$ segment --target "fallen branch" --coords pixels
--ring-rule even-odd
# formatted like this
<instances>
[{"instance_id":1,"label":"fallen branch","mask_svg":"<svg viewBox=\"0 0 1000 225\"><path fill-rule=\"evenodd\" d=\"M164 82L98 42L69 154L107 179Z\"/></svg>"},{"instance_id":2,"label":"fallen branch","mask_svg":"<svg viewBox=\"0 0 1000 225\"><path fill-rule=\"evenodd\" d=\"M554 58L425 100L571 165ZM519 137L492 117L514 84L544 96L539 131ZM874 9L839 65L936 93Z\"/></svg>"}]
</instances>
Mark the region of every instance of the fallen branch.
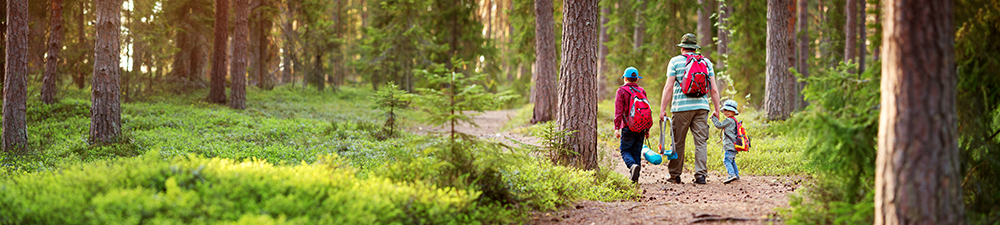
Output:
<instances>
[{"instance_id":1,"label":"fallen branch","mask_svg":"<svg viewBox=\"0 0 1000 225\"><path fill-rule=\"evenodd\" d=\"M706 217L702 218L698 218L691 222L694 223L711 222L724 221L754 221L755 219L746 218L738 217Z\"/></svg>"}]
</instances>

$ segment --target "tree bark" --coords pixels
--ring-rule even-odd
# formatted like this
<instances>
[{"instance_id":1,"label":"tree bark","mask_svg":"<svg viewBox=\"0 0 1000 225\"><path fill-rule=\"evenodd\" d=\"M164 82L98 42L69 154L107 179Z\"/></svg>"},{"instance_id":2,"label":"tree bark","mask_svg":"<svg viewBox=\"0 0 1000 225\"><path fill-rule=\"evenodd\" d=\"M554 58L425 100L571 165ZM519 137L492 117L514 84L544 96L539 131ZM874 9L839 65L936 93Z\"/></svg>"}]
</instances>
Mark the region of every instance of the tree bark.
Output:
<instances>
[{"instance_id":1,"label":"tree bark","mask_svg":"<svg viewBox=\"0 0 1000 225\"><path fill-rule=\"evenodd\" d=\"M608 16L611 12L611 6L606 6L601 9L600 20L599 52L598 59L598 67L596 79L597 79L598 95L599 100L610 97L607 92L607 78L606 76L609 69L607 63L607 56L609 53L609 49L606 43L610 39L607 23L611 22Z\"/></svg>"},{"instance_id":2,"label":"tree bark","mask_svg":"<svg viewBox=\"0 0 1000 225\"><path fill-rule=\"evenodd\" d=\"M226 102L225 89L225 79L228 61L227 56L228 29L229 7L229 0L216 0L215 9L213 57L211 71L210 89L207 98L208 102L221 104Z\"/></svg>"},{"instance_id":3,"label":"tree bark","mask_svg":"<svg viewBox=\"0 0 1000 225\"><path fill-rule=\"evenodd\" d=\"M845 50L844 61L848 63L855 62L856 64L857 40L857 5L856 1L860 0L846 0L846 5L845 14L846 18L845 29Z\"/></svg>"},{"instance_id":4,"label":"tree bark","mask_svg":"<svg viewBox=\"0 0 1000 225\"><path fill-rule=\"evenodd\" d=\"M562 141L563 147L577 154L563 155L559 157L565 160L559 160L582 169L591 170L598 170L597 129L597 100L595 79L589 79L595 76L597 67L597 42L599 26L598 0L564 1L564 9L561 63L559 82L559 97L557 123L561 130L575 132Z\"/></svg>"},{"instance_id":5,"label":"tree bark","mask_svg":"<svg viewBox=\"0 0 1000 225\"><path fill-rule=\"evenodd\" d=\"M885 5L881 94L881 103L875 187L875 224L965 224L965 215L960 178L960 161L958 147L956 100L956 73L954 41L955 29L952 22L953 12L951 0L887 0Z\"/></svg>"},{"instance_id":6,"label":"tree bark","mask_svg":"<svg viewBox=\"0 0 1000 225\"><path fill-rule=\"evenodd\" d=\"M62 47L60 40L61 41L63 34L63 22L62 13L63 5L62 0L51 0L51 14L50 16L51 30L49 38L45 69L45 73L41 90L41 101L46 104L51 104L55 103L55 96L58 88L56 84L59 79L57 67L59 59L59 54Z\"/></svg>"},{"instance_id":7,"label":"tree bark","mask_svg":"<svg viewBox=\"0 0 1000 225\"><path fill-rule=\"evenodd\" d=\"M712 12L718 8L714 0L698 0L700 7L697 14L698 18L697 31L698 29L698 43L701 48L698 52L704 56L715 61L711 56L713 44L712 43L712 22L711 18Z\"/></svg>"},{"instance_id":8,"label":"tree bark","mask_svg":"<svg viewBox=\"0 0 1000 225\"><path fill-rule=\"evenodd\" d=\"M293 48L294 42L294 32L292 24L293 16L290 2L285 4L284 18L282 26L282 36L284 40L282 41L283 47L283 53L284 55L282 65L282 83L294 83L292 73L293 68L292 64L292 60L295 49ZM366 16L366 13L362 14Z\"/></svg>"},{"instance_id":9,"label":"tree bark","mask_svg":"<svg viewBox=\"0 0 1000 225\"><path fill-rule=\"evenodd\" d=\"M719 4L719 10L720 14L718 17L718 24L720 25L718 29L718 40L717 53L718 57L713 60L715 64L716 69L721 69L725 68L726 59L722 56L728 54L728 45L730 41L729 33L727 29L729 24L728 19L732 10L732 6L727 6L724 2Z\"/></svg>"},{"instance_id":10,"label":"tree bark","mask_svg":"<svg viewBox=\"0 0 1000 225\"><path fill-rule=\"evenodd\" d=\"M768 120L784 120L789 116L794 107L795 102L796 88L794 76L787 70L795 64L794 50L795 24L794 18L795 0L768 0L767 11L768 24L767 22L766 81L764 104Z\"/></svg>"},{"instance_id":11,"label":"tree bark","mask_svg":"<svg viewBox=\"0 0 1000 225\"><path fill-rule=\"evenodd\" d=\"M798 0L797 13L798 13L797 17L798 41L796 70L805 78L809 78L808 65L808 61L810 49L809 48L809 39L808 22L809 18L808 7L808 0ZM807 103L803 98L801 93L807 82L797 82L797 93L800 93L796 99L797 102L796 109L801 109L806 107Z\"/></svg>"},{"instance_id":12,"label":"tree bark","mask_svg":"<svg viewBox=\"0 0 1000 225\"><path fill-rule=\"evenodd\" d=\"M235 28L233 39L233 64L230 71L232 81L230 101L231 108L236 109L245 109L245 94L247 65L248 39L249 26L248 21L249 11L249 4L248 0L235 0L234 12Z\"/></svg>"},{"instance_id":13,"label":"tree bark","mask_svg":"<svg viewBox=\"0 0 1000 225\"><path fill-rule=\"evenodd\" d=\"M646 0L637 0L639 3L639 5L635 12L635 23L633 35L633 50L637 53L641 52L641 48L644 43L644 39L646 28L645 23L646 19L644 18L643 13L647 6Z\"/></svg>"},{"instance_id":14,"label":"tree bark","mask_svg":"<svg viewBox=\"0 0 1000 225\"><path fill-rule=\"evenodd\" d=\"M866 33L866 22L865 17L866 13L865 11L866 5L865 0L858 0L858 22L857 29L858 35L860 36L858 40L859 44L857 55L858 71L859 74L864 73L865 69L865 58L867 46L866 44L867 40Z\"/></svg>"},{"instance_id":15,"label":"tree bark","mask_svg":"<svg viewBox=\"0 0 1000 225\"><path fill-rule=\"evenodd\" d=\"M85 50L88 45L84 42L86 42L85 35L85 25L84 21L85 11L84 7L85 7L84 1L78 1L79 10L80 10L76 17L78 30L77 35L77 47ZM77 76L74 82L78 89L83 89L85 85L85 73L84 69L79 69L77 72ZM88 54L84 50L84 53L80 54L80 59L76 62L82 64Z\"/></svg>"},{"instance_id":16,"label":"tree bark","mask_svg":"<svg viewBox=\"0 0 1000 225\"><path fill-rule=\"evenodd\" d=\"M536 24L536 64L534 76L535 86L531 94L535 104L533 116L531 123L537 123L544 122L553 120L555 115L556 100L553 93L557 87L555 82L557 69L555 47L555 37L552 0L535 0Z\"/></svg>"},{"instance_id":17,"label":"tree bark","mask_svg":"<svg viewBox=\"0 0 1000 225\"><path fill-rule=\"evenodd\" d=\"M95 62L92 86L92 98L90 135L93 141L99 143L109 143L115 141L120 131L121 120L120 97L120 42L121 12L121 0L96 0L97 26L97 31L95 47Z\"/></svg>"},{"instance_id":18,"label":"tree bark","mask_svg":"<svg viewBox=\"0 0 1000 225\"><path fill-rule=\"evenodd\" d=\"M7 11L6 24L5 57L5 72L3 104L2 108L3 114L2 122L3 150L9 153L22 153L27 143L26 122L27 80L28 66L28 4L27 0L7 0L6 11Z\"/></svg>"}]
</instances>

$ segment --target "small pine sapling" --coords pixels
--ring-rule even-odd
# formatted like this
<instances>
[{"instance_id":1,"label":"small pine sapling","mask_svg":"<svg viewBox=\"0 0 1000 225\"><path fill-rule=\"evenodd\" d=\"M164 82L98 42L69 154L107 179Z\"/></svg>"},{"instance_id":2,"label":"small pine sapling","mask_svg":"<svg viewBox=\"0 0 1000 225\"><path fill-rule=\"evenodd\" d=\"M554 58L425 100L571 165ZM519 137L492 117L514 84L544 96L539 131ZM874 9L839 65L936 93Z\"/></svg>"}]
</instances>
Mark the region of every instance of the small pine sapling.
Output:
<instances>
[{"instance_id":1,"label":"small pine sapling","mask_svg":"<svg viewBox=\"0 0 1000 225\"><path fill-rule=\"evenodd\" d=\"M388 129L386 136L390 137L395 136L398 125L396 122L400 111L405 109L410 106L412 95L402 90L393 82L389 82L383 89L376 92L372 99L375 103L372 109L382 110L385 121L383 129Z\"/></svg>"},{"instance_id":2,"label":"small pine sapling","mask_svg":"<svg viewBox=\"0 0 1000 225\"><path fill-rule=\"evenodd\" d=\"M567 165L566 162L559 162L560 155L578 155L579 153L575 151L572 151L562 145L562 140L564 140L577 131L575 130L561 130L557 124L551 121L539 125L538 129L531 131L530 134L541 139L541 143L542 145L540 149L555 163L559 165Z\"/></svg>"},{"instance_id":3,"label":"small pine sapling","mask_svg":"<svg viewBox=\"0 0 1000 225\"><path fill-rule=\"evenodd\" d=\"M417 99L420 108L428 114L427 121L434 126L448 125L450 129L449 134L452 143L459 133L455 129L456 124L463 122L476 126L471 117L490 109L495 109L515 97L511 92L493 93L488 93L480 83L486 75L471 72L471 76L450 70L441 66L437 66L432 72L425 70L414 71L424 76L431 88L417 88L421 94ZM466 63L460 60L456 60L453 64L457 67L464 67Z\"/></svg>"}]
</instances>

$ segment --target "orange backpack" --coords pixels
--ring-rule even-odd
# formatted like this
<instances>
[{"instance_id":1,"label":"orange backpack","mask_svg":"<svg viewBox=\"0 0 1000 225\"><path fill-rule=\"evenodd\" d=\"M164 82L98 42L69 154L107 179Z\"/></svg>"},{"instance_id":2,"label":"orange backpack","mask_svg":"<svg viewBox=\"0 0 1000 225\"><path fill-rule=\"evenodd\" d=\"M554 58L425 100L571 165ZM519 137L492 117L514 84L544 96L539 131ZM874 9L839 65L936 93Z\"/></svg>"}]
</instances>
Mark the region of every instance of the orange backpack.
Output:
<instances>
[{"instance_id":1,"label":"orange backpack","mask_svg":"<svg viewBox=\"0 0 1000 225\"><path fill-rule=\"evenodd\" d=\"M742 121L737 120L733 117L728 117L736 121L737 131L736 139L733 143L737 151L747 151L751 149L751 138L747 135L744 127L741 122Z\"/></svg>"}]
</instances>

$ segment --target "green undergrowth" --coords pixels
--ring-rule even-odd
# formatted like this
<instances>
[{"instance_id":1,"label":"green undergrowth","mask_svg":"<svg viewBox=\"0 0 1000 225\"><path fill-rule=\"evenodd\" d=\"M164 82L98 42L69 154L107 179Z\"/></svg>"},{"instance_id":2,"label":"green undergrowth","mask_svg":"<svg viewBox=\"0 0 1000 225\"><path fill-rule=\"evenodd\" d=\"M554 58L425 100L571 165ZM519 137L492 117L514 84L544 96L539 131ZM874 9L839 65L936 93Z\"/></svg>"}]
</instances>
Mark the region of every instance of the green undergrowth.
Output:
<instances>
[{"instance_id":1,"label":"green undergrowth","mask_svg":"<svg viewBox=\"0 0 1000 225\"><path fill-rule=\"evenodd\" d=\"M66 90L58 104L46 105L30 98L28 116L29 154L16 156L4 155L0 180L0 224L78 224L193 223L358 224L383 223L519 223L529 211L558 209L579 200L615 200L635 198L638 194L625 177L608 170L596 172L557 166L537 157L534 149L526 146L507 146L463 136L457 144L443 137L409 134L387 135L378 112L372 109L368 89L342 87L338 93L280 87L272 91L248 90L248 109L241 111L203 102L204 91L168 97L151 97L142 102L122 103L122 134L117 142L99 145L88 142L90 97L83 91ZM404 124L411 123L420 116L410 110L401 115Z\"/></svg>"},{"instance_id":2,"label":"green undergrowth","mask_svg":"<svg viewBox=\"0 0 1000 225\"><path fill-rule=\"evenodd\" d=\"M740 152L736 159L741 175L802 175L813 171L807 166L802 154L807 138L801 135L795 135L790 127L795 125L780 121L765 122L764 114L751 108L742 108L741 113L737 118L743 122L748 133L752 138L753 147L750 151ZM605 167L616 166L623 166L618 148L620 144L618 139L614 138L614 100L604 100L598 106L598 142L600 151L611 152L601 155L610 155L615 157L601 159ZM724 154L720 140L721 130L710 125L710 135L707 146L709 171L723 174L727 171L722 163ZM531 106L529 105L518 111L517 116L510 121L521 121L520 125L508 124L509 129L526 134L537 133L541 126L527 124L531 116ZM686 139L685 161L690 162L685 165L687 171L693 171L694 149L693 135L689 132ZM654 124L650 132L650 137L645 142L652 149L658 149L660 127L657 118L654 118ZM670 145L669 130L665 135L666 145ZM649 166L656 166L643 162ZM706 119L707 124L711 122Z\"/></svg>"}]
</instances>

